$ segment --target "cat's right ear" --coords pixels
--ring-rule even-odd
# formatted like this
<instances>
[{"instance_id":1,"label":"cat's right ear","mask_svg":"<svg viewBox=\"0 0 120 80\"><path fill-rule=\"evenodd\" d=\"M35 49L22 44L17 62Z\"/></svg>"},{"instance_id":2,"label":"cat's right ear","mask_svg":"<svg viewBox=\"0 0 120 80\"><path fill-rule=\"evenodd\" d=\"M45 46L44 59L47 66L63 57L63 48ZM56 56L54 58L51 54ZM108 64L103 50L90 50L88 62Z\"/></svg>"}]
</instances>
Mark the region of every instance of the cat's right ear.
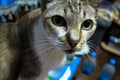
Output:
<instances>
[{"instance_id":1,"label":"cat's right ear","mask_svg":"<svg viewBox=\"0 0 120 80\"><path fill-rule=\"evenodd\" d=\"M47 4L51 2L53 0L40 0L40 3L42 12L44 12L46 10L47 6Z\"/></svg>"}]
</instances>

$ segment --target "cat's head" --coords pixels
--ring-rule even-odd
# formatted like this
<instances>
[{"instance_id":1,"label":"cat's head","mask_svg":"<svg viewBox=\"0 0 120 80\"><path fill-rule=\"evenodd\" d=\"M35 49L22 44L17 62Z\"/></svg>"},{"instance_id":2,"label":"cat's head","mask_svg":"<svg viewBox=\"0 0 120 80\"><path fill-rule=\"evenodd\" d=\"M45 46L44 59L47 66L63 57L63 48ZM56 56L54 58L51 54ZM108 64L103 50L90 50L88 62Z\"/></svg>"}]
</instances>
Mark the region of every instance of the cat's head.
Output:
<instances>
[{"instance_id":1,"label":"cat's head","mask_svg":"<svg viewBox=\"0 0 120 80\"><path fill-rule=\"evenodd\" d=\"M92 36L95 31L97 26L96 19L97 14L96 11L97 6L100 4L100 0L41 0L41 4L43 19L44 27L48 36L49 39L51 39L51 42L59 47L63 50L67 52L68 53L72 53L77 55L81 55L86 54L89 52L89 46L87 44L87 40Z\"/></svg>"}]
</instances>

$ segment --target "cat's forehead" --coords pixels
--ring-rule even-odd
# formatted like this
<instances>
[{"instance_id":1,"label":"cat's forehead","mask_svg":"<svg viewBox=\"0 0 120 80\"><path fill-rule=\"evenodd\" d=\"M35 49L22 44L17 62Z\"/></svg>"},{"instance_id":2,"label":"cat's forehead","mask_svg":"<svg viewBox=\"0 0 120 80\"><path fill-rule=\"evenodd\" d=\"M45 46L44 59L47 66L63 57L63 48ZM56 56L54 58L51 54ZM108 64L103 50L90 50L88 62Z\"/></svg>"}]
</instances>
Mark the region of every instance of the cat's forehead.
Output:
<instances>
[{"instance_id":1,"label":"cat's forehead","mask_svg":"<svg viewBox=\"0 0 120 80\"><path fill-rule=\"evenodd\" d=\"M54 6L63 5L65 8L70 7L71 9L71 11L76 13L77 11L79 14L81 10L88 11L93 10L91 11L96 12L94 10L90 5L88 1L89 0L53 0L53 1L47 4L47 8L56 7Z\"/></svg>"},{"instance_id":2,"label":"cat's forehead","mask_svg":"<svg viewBox=\"0 0 120 80\"><path fill-rule=\"evenodd\" d=\"M89 1L87 0L53 0L47 5L50 7L55 5L62 4L66 5L73 6L76 8L84 6L89 5Z\"/></svg>"},{"instance_id":3,"label":"cat's forehead","mask_svg":"<svg viewBox=\"0 0 120 80\"><path fill-rule=\"evenodd\" d=\"M57 11L60 10L60 6L62 10L60 11L64 10L68 10L69 9L73 14L80 15L78 14L82 15L80 14L86 15L87 14L93 16L95 16L96 12L94 8L91 6L89 4L88 0L54 0L47 5L48 10L50 8L54 8L59 7L59 9L57 9Z\"/></svg>"},{"instance_id":4,"label":"cat's forehead","mask_svg":"<svg viewBox=\"0 0 120 80\"><path fill-rule=\"evenodd\" d=\"M67 3L65 4L66 5L66 7L69 7L72 13L75 13L75 14L80 14L80 13L83 13L83 15L90 14L92 16L92 14L95 14L96 11L95 10L92 6L89 5L89 2L88 2L84 0L82 1L82 0L66 0ZM91 13L93 13L91 14Z\"/></svg>"}]
</instances>

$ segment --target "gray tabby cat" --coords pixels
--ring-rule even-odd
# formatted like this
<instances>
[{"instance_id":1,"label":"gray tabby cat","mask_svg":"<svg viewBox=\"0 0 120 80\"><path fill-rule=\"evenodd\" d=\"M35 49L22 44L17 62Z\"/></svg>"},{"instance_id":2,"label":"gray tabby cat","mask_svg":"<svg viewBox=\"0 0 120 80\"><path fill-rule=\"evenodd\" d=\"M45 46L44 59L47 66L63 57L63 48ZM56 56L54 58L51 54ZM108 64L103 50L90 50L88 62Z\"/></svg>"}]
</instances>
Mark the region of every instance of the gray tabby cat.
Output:
<instances>
[{"instance_id":1,"label":"gray tabby cat","mask_svg":"<svg viewBox=\"0 0 120 80\"><path fill-rule=\"evenodd\" d=\"M18 22L14 28L8 27L9 28L4 30L10 30L6 33L5 31L5 41L3 35L0 40L3 42L0 42L5 48L2 48L2 46L0 46L0 51L4 51L0 54L10 54L15 56L15 54L19 55L19 64L16 65L20 65L17 70L19 71L20 68L20 73L16 73L20 76L18 80L42 80L42 79L48 72L48 71L53 69L57 66L61 65L63 60L66 53L72 55L81 55L88 54L90 50L88 44L87 46L87 41L93 34L96 29L97 25L96 24L97 8L101 1L97 0L47 0L41 0L41 14L38 18L33 21L26 18L24 21ZM1 33L4 29L5 28L1 28ZM1 64L2 68L3 68L4 64ZM8 79L2 78L4 79L2 80L10 80ZM0 36L4 34L0 33ZM0 59L1 63L3 59ZM6 47L6 43L8 47ZM22 62L20 62L21 60L22 58ZM37 14L32 14L35 15Z\"/></svg>"}]
</instances>

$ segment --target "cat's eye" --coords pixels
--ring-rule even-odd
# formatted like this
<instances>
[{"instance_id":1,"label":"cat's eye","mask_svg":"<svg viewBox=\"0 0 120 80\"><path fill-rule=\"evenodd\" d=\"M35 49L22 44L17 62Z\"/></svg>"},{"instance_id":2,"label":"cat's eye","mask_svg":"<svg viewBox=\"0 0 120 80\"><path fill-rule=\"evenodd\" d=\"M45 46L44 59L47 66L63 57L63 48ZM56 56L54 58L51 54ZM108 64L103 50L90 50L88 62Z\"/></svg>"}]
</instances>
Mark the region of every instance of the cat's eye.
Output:
<instances>
[{"instance_id":1,"label":"cat's eye","mask_svg":"<svg viewBox=\"0 0 120 80\"><path fill-rule=\"evenodd\" d=\"M87 30L88 30L92 29L93 25L93 21L90 19L86 20L82 23L82 29Z\"/></svg>"},{"instance_id":2,"label":"cat's eye","mask_svg":"<svg viewBox=\"0 0 120 80\"><path fill-rule=\"evenodd\" d=\"M66 26L66 22L64 18L62 16L56 15L51 18L53 24L57 26Z\"/></svg>"}]
</instances>

